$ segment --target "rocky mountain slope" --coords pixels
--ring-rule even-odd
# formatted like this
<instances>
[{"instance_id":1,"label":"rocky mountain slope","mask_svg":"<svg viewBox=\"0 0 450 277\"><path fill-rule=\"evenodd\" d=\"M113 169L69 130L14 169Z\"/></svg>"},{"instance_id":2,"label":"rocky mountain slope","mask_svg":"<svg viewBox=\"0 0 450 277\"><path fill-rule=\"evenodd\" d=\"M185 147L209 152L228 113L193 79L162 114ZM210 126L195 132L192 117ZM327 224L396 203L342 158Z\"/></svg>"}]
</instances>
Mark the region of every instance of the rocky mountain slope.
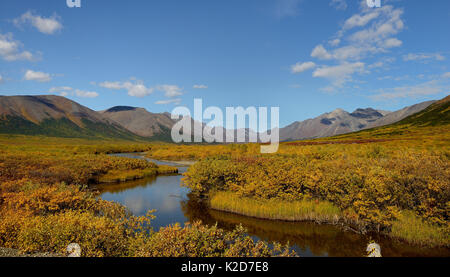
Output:
<instances>
[{"instance_id":1,"label":"rocky mountain slope","mask_svg":"<svg viewBox=\"0 0 450 277\"><path fill-rule=\"evenodd\" d=\"M45 95L39 96L0 96L0 133L56 136L60 137L103 138L137 139L138 136L130 132L115 122L88 108L61 96Z\"/></svg>"},{"instance_id":2,"label":"rocky mountain slope","mask_svg":"<svg viewBox=\"0 0 450 277\"><path fill-rule=\"evenodd\" d=\"M98 112L105 117L118 123L123 127L137 135L144 137L153 138L158 137L164 140L165 139L170 138L170 131L175 122L169 113L152 113L143 108L139 108L126 106L117 106L104 111Z\"/></svg>"},{"instance_id":3,"label":"rocky mountain slope","mask_svg":"<svg viewBox=\"0 0 450 277\"><path fill-rule=\"evenodd\" d=\"M143 108L124 106L118 106L102 111L97 112L61 96L44 95L42 96L0 96L0 133L55 136L62 137L79 137L142 140L154 140L171 141L171 130L176 122L169 113L152 113ZM411 106L395 112L380 111L369 108L355 110L352 114L339 108L333 111L308 120L295 122L279 130L281 141L288 141L333 136L391 124L402 120L429 107L435 101L428 101ZM192 128L205 128L206 124L194 124L194 120L190 119ZM226 128L216 127L221 129L225 142L227 134ZM245 129L246 142L253 131ZM191 138L195 136L191 133Z\"/></svg>"},{"instance_id":4,"label":"rocky mountain slope","mask_svg":"<svg viewBox=\"0 0 450 277\"><path fill-rule=\"evenodd\" d=\"M285 127L280 129L280 140L285 141L306 139L326 137L338 135L386 125L397 122L411 115L419 112L425 109L435 102L433 101L429 101L406 107L398 111L392 112L377 110L370 108L362 109L358 109L351 113L348 112L341 109L337 109L332 112L323 114L316 118L295 122Z\"/></svg>"}]
</instances>

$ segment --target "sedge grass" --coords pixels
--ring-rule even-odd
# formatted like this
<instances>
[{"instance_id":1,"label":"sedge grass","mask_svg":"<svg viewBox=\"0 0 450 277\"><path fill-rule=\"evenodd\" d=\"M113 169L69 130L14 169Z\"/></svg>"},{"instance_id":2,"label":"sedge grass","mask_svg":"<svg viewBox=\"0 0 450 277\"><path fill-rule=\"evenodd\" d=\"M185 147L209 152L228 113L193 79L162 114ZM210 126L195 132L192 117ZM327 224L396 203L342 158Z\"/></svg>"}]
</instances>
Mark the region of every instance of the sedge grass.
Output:
<instances>
[{"instance_id":1,"label":"sedge grass","mask_svg":"<svg viewBox=\"0 0 450 277\"><path fill-rule=\"evenodd\" d=\"M394 221L392 226L391 231L388 235L414 244L426 246L450 246L450 238L448 234L444 228L440 228L437 226L427 222L417 216L414 212L410 211L402 211L400 216L399 216L398 220Z\"/></svg>"},{"instance_id":2,"label":"sedge grass","mask_svg":"<svg viewBox=\"0 0 450 277\"><path fill-rule=\"evenodd\" d=\"M244 197L239 197L235 194L230 192L214 192L210 198L210 207L213 209L230 212L247 216L258 218L274 220L295 221L311 221L333 223L338 223L341 218L342 220L342 213L339 208L335 206L331 203L326 201L304 200L292 201L289 202L275 199L265 200L260 200Z\"/></svg>"}]
</instances>

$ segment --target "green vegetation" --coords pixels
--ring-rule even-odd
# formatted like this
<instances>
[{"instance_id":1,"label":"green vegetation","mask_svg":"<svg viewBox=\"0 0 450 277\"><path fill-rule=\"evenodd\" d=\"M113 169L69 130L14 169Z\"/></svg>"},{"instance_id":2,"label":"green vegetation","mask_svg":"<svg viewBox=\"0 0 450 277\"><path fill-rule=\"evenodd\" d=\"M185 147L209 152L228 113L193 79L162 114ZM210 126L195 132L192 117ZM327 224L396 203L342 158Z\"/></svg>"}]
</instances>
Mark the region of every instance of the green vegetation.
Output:
<instances>
[{"instance_id":1,"label":"green vegetation","mask_svg":"<svg viewBox=\"0 0 450 277\"><path fill-rule=\"evenodd\" d=\"M36 124L21 117L7 115L0 120L0 134L42 135L55 137L70 138L103 139L109 140L114 139L119 139L135 141L145 141L146 139L138 136L118 126L115 126L102 123L97 123L83 118L82 121L84 128L78 126L67 118L55 119L46 119L41 122L42 123Z\"/></svg>"}]
</instances>

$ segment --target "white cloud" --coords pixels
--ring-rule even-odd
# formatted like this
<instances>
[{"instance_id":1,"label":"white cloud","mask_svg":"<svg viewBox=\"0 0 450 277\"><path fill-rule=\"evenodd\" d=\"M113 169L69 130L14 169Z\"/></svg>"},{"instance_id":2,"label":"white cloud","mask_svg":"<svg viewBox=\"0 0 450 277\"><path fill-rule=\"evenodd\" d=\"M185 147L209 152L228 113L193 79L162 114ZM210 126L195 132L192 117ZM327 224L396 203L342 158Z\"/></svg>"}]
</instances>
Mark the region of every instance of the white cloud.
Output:
<instances>
[{"instance_id":1,"label":"white cloud","mask_svg":"<svg viewBox=\"0 0 450 277\"><path fill-rule=\"evenodd\" d=\"M30 81L44 82L48 82L52 80L51 75L47 73L35 71L29 70L27 70L24 76L24 79Z\"/></svg>"},{"instance_id":2,"label":"white cloud","mask_svg":"<svg viewBox=\"0 0 450 277\"><path fill-rule=\"evenodd\" d=\"M374 9L368 13L368 15L373 14L375 15L379 13L380 14L375 17L380 20L375 20L372 25L365 29L356 32L350 36L350 40L355 42L362 43L373 43L378 44L389 37L397 34L404 28L404 24L401 18L403 11L401 8L396 9L388 5L381 8Z\"/></svg>"},{"instance_id":3,"label":"white cloud","mask_svg":"<svg viewBox=\"0 0 450 277\"><path fill-rule=\"evenodd\" d=\"M386 89L380 89L378 94L371 97L372 99L377 100L389 100L399 98L414 98L422 96L432 95L444 92L450 88L448 87L443 87L439 85L437 81L431 81L423 83L413 86L402 86Z\"/></svg>"},{"instance_id":4,"label":"white cloud","mask_svg":"<svg viewBox=\"0 0 450 277\"><path fill-rule=\"evenodd\" d=\"M60 17L55 14L51 17L47 18L39 16L34 14L29 10L20 17L13 20L14 24L19 27L23 24L28 23L34 27L40 32L46 34L53 34L64 27L60 21Z\"/></svg>"},{"instance_id":5,"label":"white cloud","mask_svg":"<svg viewBox=\"0 0 450 277\"><path fill-rule=\"evenodd\" d=\"M384 53L391 48L402 46L402 42L394 36L404 29L404 24L401 18L403 11L402 9L396 9L392 6L386 5L381 8L373 9L362 8L360 12L347 19L335 37L329 43L332 47L336 47L344 41L347 44L340 47L328 50L321 44L317 45L313 50L311 54L312 57L323 60L329 60L333 59L341 61L347 61L351 60L356 61L360 60L371 54ZM353 29L357 29L352 33L346 34Z\"/></svg>"},{"instance_id":6,"label":"white cloud","mask_svg":"<svg viewBox=\"0 0 450 277\"><path fill-rule=\"evenodd\" d=\"M325 65L319 66L313 73L313 77L325 78L331 80L331 85L322 90L329 92L335 91L349 81L356 82L353 78L353 74L360 74L367 73L365 59L369 58L373 58L381 54L388 53L393 48L402 46L403 42L396 37L404 28L404 24L402 19L403 9L394 7L391 5L384 5L380 8L372 9L368 8L364 0L360 6L360 11L347 18L335 35L328 40L327 49L323 44L319 44L312 49L311 57L324 61L329 61L334 60L339 65ZM377 62L371 62L367 69L382 68L387 69L386 65L392 62L386 58L382 58ZM338 5L340 1L332 1L331 5Z\"/></svg>"},{"instance_id":7,"label":"white cloud","mask_svg":"<svg viewBox=\"0 0 450 277\"><path fill-rule=\"evenodd\" d=\"M398 47L402 45L402 41L398 40L400 39L395 38L392 38L385 40L383 45L385 49L386 48L389 48Z\"/></svg>"},{"instance_id":8,"label":"white cloud","mask_svg":"<svg viewBox=\"0 0 450 277\"><path fill-rule=\"evenodd\" d=\"M296 63L296 64L291 66L291 72L294 73L300 73L313 68L317 65L313 62L305 62L303 63Z\"/></svg>"},{"instance_id":9,"label":"white cloud","mask_svg":"<svg viewBox=\"0 0 450 277\"><path fill-rule=\"evenodd\" d=\"M177 105L181 103L181 99L180 98L176 98L176 99L163 100L155 102L155 104L162 105L173 104L177 104Z\"/></svg>"},{"instance_id":10,"label":"white cloud","mask_svg":"<svg viewBox=\"0 0 450 277\"><path fill-rule=\"evenodd\" d=\"M100 95L96 92L90 91L86 91L77 89L76 91L75 89L75 95L79 97L86 98L94 98L99 96Z\"/></svg>"},{"instance_id":11,"label":"white cloud","mask_svg":"<svg viewBox=\"0 0 450 277\"><path fill-rule=\"evenodd\" d=\"M379 9L375 9L368 13L358 14L356 14L347 19L344 24L343 27L344 30L348 30L357 27L362 27L366 25L376 18L380 15Z\"/></svg>"},{"instance_id":12,"label":"white cloud","mask_svg":"<svg viewBox=\"0 0 450 277\"><path fill-rule=\"evenodd\" d=\"M337 38L338 39L334 39L330 41L329 40L329 44L333 46L338 46L340 44L341 40Z\"/></svg>"},{"instance_id":13,"label":"white cloud","mask_svg":"<svg viewBox=\"0 0 450 277\"><path fill-rule=\"evenodd\" d=\"M50 88L49 92L52 93L57 93L73 91L73 88L72 87L64 86L62 87L54 87Z\"/></svg>"},{"instance_id":14,"label":"white cloud","mask_svg":"<svg viewBox=\"0 0 450 277\"><path fill-rule=\"evenodd\" d=\"M434 59L438 61L442 61L445 60L445 57L438 53L410 53L408 54L403 56L403 60L406 61L414 61L427 60Z\"/></svg>"},{"instance_id":15,"label":"white cloud","mask_svg":"<svg viewBox=\"0 0 450 277\"><path fill-rule=\"evenodd\" d=\"M100 87L117 90L123 89L127 90L129 96L138 97L144 97L153 93L154 89L146 87L142 81L138 80L133 80L134 82L129 81L123 82L112 82L106 81L99 84Z\"/></svg>"},{"instance_id":16,"label":"white cloud","mask_svg":"<svg viewBox=\"0 0 450 277\"><path fill-rule=\"evenodd\" d=\"M1 74L0 76L0 83L3 83L4 80Z\"/></svg>"},{"instance_id":17,"label":"white cloud","mask_svg":"<svg viewBox=\"0 0 450 277\"><path fill-rule=\"evenodd\" d=\"M445 72L447 73L442 74L442 78L450 78L450 72Z\"/></svg>"},{"instance_id":18,"label":"white cloud","mask_svg":"<svg viewBox=\"0 0 450 277\"><path fill-rule=\"evenodd\" d=\"M347 5L346 0L333 0L330 2L330 6L332 6L338 10L345 10L347 9Z\"/></svg>"},{"instance_id":19,"label":"white cloud","mask_svg":"<svg viewBox=\"0 0 450 277\"><path fill-rule=\"evenodd\" d=\"M195 89L206 89L209 87L206 85L201 84L197 84L192 87Z\"/></svg>"},{"instance_id":20,"label":"white cloud","mask_svg":"<svg viewBox=\"0 0 450 277\"><path fill-rule=\"evenodd\" d=\"M318 58L318 59L327 60L332 58L333 56L329 53L328 52L323 46L324 45L317 45L313 50L311 54L311 57Z\"/></svg>"},{"instance_id":21,"label":"white cloud","mask_svg":"<svg viewBox=\"0 0 450 277\"><path fill-rule=\"evenodd\" d=\"M61 96L65 97L70 95L79 97L84 98L94 98L99 96L98 92L92 91L88 91L77 89L73 89L72 87L66 86L62 86L60 87L53 87L49 89L50 94L51 93L57 93Z\"/></svg>"},{"instance_id":22,"label":"white cloud","mask_svg":"<svg viewBox=\"0 0 450 277\"><path fill-rule=\"evenodd\" d=\"M178 96L183 95L183 93L182 89L175 85L159 85L158 87L157 85L157 90L165 92L165 96L170 98Z\"/></svg>"},{"instance_id":23,"label":"white cloud","mask_svg":"<svg viewBox=\"0 0 450 277\"><path fill-rule=\"evenodd\" d=\"M106 81L101 83L98 85L105 88L117 90L122 89L124 88L121 82L110 82Z\"/></svg>"},{"instance_id":24,"label":"white cloud","mask_svg":"<svg viewBox=\"0 0 450 277\"><path fill-rule=\"evenodd\" d=\"M345 63L335 66L324 66L315 70L313 73L313 77L327 78L333 81L333 86L342 86L346 82L350 80L352 75L357 72L362 73L364 69L365 64L361 62L357 62L355 63Z\"/></svg>"},{"instance_id":25,"label":"white cloud","mask_svg":"<svg viewBox=\"0 0 450 277\"><path fill-rule=\"evenodd\" d=\"M27 60L30 61L35 60L35 58L33 54L28 51L21 51L22 45L19 41L14 40L12 34L8 33L9 34L1 34L0 32L0 57L7 61Z\"/></svg>"},{"instance_id":26,"label":"white cloud","mask_svg":"<svg viewBox=\"0 0 450 277\"><path fill-rule=\"evenodd\" d=\"M144 97L153 93L154 89L152 88L147 88L141 81L137 81L134 83L130 82L126 82L124 83L124 87L128 90L128 94L129 96L138 97Z\"/></svg>"}]
</instances>

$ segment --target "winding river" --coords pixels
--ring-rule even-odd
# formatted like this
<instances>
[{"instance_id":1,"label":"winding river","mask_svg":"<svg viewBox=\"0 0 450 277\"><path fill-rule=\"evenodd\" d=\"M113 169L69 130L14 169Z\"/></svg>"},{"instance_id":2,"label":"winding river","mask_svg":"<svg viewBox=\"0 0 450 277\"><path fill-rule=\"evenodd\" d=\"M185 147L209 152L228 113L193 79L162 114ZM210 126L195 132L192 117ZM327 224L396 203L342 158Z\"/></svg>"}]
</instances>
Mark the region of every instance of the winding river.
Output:
<instances>
[{"instance_id":1,"label":"winding river","mask_svg":"<svg viewBox=\"0 0 450 277\"><path fill-rule=\"evenodd\" d=\"M199 220L206 224L211 225L217 223L219 227L228 230L234 229L236 225L241 224L248 230L248 234L256 240L262 240L270 242L276 241L284 244L288 242L301 257L314 256L330 256L334 257L357 256L364 256L366 246L371 239L377 241L381 246L383 256L409 257L420 256L450 256L450 250L437 248L429 249L412 246L377 234L363 235L344 230L336 226L319 224L308 222L290 222L263 220L212 210L189 196L189 189L180 186L182 175L186 170L188 166L171 162L165 162L148 159L156 163L176 166L179 170L179 174L157 176L139 180L113 184L101 185L97 187L101 194L102 199L113 201L123 204L135 215L144 215L150 210L156 210L154 214L156 218L152 221L152 226L155 230L168 225L178 223L182 224ZM114 154L114 156L142 159L146 159L138 154Z\"/></svg>"}]
</instances>

